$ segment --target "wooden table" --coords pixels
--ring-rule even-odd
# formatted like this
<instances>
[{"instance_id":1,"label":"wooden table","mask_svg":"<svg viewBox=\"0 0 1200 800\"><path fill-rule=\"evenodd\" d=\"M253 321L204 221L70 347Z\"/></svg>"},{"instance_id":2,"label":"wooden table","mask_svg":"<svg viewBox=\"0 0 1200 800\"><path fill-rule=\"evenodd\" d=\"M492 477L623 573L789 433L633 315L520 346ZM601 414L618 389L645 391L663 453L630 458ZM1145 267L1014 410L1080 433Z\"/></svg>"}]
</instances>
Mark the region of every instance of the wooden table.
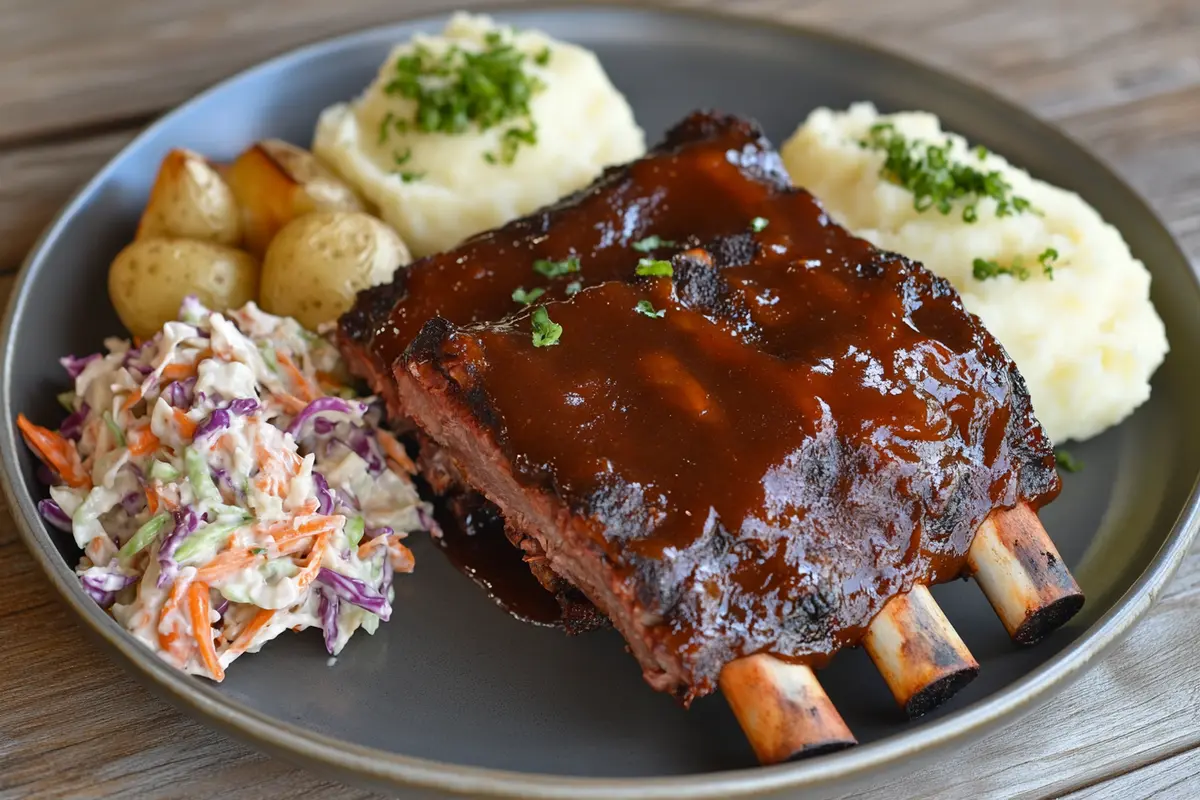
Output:
<instances>
[{"instance_id":1,"label":"wooden table","mask_svg":"<svg viewBox=\"0 0 1200 800\"><path fill-rule=\"evenodd\" d=\"M72 192L152 118L217 80L295 45L414 13L448 8L448 2L273 0L4 0L0 14L0 292L7 295L19 264L40 231ZM1200 0L909 0L903 3L865 0L693 0L686 5L734 7L748 15L785 19L853 34L984 83L1050 119L1100 154L1151 201L1194 260L1200 253ZM6 683L0 706L0 796L367 797L366 793L327 782L256 752L183 716L144 690L83 638L18 539L6 509L0 515L0 671ZM923 769L868 794L878 798L1037 797L1200 797L1200 554L1192 554L1157 606L1126 640L1074 686L1038 711L1018 731L1001 731L936 766Z\"/></svg>"}]
</instances>

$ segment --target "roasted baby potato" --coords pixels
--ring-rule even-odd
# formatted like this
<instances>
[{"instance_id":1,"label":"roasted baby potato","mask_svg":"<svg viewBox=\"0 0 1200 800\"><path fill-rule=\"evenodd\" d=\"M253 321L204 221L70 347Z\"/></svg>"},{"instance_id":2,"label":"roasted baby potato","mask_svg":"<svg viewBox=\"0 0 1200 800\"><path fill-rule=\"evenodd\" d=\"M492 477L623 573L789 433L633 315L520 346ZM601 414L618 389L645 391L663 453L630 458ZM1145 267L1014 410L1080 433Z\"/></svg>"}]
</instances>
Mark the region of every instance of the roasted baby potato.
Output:
<instances>
[{"instance_id":1,"label":"roasted baby potato","mask_svg":"<svg viewBox=\"0 0 1200 800\"><path fill-rule=\"evenodd\" d=\"M147 338L159 331L166 322L176 319L183 299L193 293L208 307L220 311L239 307L254 299L258 284L259 265L256 259L242 251L213 243L181 238L152 238L135 241L120 252L110 267L108 281L110 298L122 322L135 336Z\"/></svg>"},{"instance_id":2,"label":"roasted baby potato","mask_svg":"<svg viewBox=\"0 0 1200 800\"><path fill-rule=\"evenodd\" d=\"M358 291L390 280L397 269L411 262L409 250L396 232L378 219L362 212L324 211L307 214L290 222L274 237L264 258L259 304L269 313L296 318L305 327L314 330L322 323L334 320L351 307Z\"/></svg>"},{"instance_id":3,"label":"roasted baby potato","mask_svg":"<svg viewBox=\"0 0 1200 800\"><path fill-rule=\"evenodd\" d=\"M138 227L136 239L158 237L182 237L234 246L238 244L241 237L240 213L233 192L215 168L197 153L183 149L174 149L163 160Z\"/></svg>"},{"instance_id":4,"label":"roasted baby potato","mask_svg":"<svg viewBox=\"0 0 1200 800\"><path fill-rule=\"evenodd\" d=\"M357 194L306 150L279 140L265 140L257 143L241 154L227 170L225 176L241 208L244 243L247 250L259 257L264 253L275 234L287 223L299 216L317 210L363 211L364 206Z\"/></svg>"}]
</instances>

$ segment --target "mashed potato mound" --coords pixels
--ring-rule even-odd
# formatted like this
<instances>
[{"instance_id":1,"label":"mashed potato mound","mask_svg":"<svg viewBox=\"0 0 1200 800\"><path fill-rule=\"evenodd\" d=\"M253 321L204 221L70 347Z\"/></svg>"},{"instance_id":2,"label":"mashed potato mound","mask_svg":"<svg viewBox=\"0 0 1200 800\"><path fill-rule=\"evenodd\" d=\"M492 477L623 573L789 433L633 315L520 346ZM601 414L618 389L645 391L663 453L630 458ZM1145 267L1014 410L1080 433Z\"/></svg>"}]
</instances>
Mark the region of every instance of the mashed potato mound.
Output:
<instances>
[{"instance_id":1,"label":"mashed potato mound","mask_svg":"<svg viewBox=\"0 0 1200 800\"><path fill-rule=\"evenodd\" d=\"M871 104L856 104L844 113L822 108L813 112L781 149L784 162L795 183L816 195L835 219L878 246L913 258L953 283L968 309L978 315L1011 355L1027 382L1036 414L1053 441L1088 438L1121 421L1150 396L1149 379L1168 351L1164 327L1149 299L1150 274L1134 257L1118 231L1077 195L1035 179L992 153L982 161L960 136L942 131L937 116L920 112L880 116ZM977 222L967 224L961 214L966 201L959 201L947 216L934 209L915 211L912 192L879 176L886 154L860 145L879 122L889 122L909 140L951 144L951 156L985 171L998 170L1012 186L1012 195L1027 198L1038 212L997 217L995 199L979 201ZM1004 265L1022 263L1030 267L1027 281L1007 274L980 280L973 275L973 261L980 258ZM1057 251L1052 278L1045 275L1037 258L1050 247Z\"/></svg>"},{"instance_id":2,"label":"mashed potato mound","mask_svg":"<svg viewBox=\"0 0 1200 800\"><path fill-rule=\"evenodd\" d=\"M644 136L623 96L614 88L593 52L555 40L540 32L499 26L486 16L455 15L439 36L421 36L396 47L381 67L377 78L355 102L328 107L318 120L313 151L378 207L382 218L395 228L417 257L448 249L467 237L532 211L590 183L606 166L633 160L644 153ZM462 134L391 130L385 139L380 132L386 121L414 119L416 101L384 91L396 75L396 60L421 44L438 55L455 46L470 53L485 50L489 32L526 54L523 67L545 85L530 100L530 114L537 131L536 145L520 145L512 163L487 163L486 154L500 152L504 131L523 120L480 130L476 124Z\"/></svg>"}]
</instances>

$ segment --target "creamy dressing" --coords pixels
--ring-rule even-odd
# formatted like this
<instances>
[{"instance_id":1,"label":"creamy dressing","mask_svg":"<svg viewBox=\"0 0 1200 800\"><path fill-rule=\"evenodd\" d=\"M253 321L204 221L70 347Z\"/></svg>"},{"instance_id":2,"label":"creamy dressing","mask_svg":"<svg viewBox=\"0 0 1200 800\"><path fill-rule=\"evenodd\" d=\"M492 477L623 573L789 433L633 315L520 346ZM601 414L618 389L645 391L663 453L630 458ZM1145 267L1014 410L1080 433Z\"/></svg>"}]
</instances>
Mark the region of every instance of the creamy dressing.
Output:
<instances>
[{"instance_id":1,"label":"creamy dressing","mask_svg":"<svg viewBox=\"0 0 1200 800\"><path fill-rule=\"evenodd\" d=\"M398 452L390 434L379 429L381 410L370 400L355 399L339 377L346 374L334 346L290 320L263 313L253 303L224 317L189 298L176 321L139 347L122 340L106 340L107 354L89 360L64 359L64 366L77 373L68 402L73 414L63 425L62 442L79 456L86 477L53 486L41 510L53 524L69 530L85 554L76 570L87 592L141 642L179 669L220 680L226 667L243 652L255 652L286 629L321 628L330 655L337 655L357 629L372 633L391 614L393 572L411 572L413 556L399 540L421 527L430 509L419 498L404 466L386 455Z\"/></svg>"}]
</instances>

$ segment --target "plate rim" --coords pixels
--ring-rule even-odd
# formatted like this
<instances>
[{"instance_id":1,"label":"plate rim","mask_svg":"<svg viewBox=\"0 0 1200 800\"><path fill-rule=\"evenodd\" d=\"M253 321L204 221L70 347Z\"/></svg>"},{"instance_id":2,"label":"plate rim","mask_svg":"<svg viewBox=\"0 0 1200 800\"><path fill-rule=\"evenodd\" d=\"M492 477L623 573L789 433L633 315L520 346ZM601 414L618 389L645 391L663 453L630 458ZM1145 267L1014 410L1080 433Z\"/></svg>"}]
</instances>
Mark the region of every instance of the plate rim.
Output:
<instances>
[{"instance_id":1,"label":"plate rim","mask_svg":"<svg viewBox=\"0 0 1200 800\"><path fill-rule=\"evenodd\" d=\"M315 56L399 26L445 21L454 11L397 15L395 19L289 49L220 80L154 120L113 156L61 208L24 258L0 324L0 483L19 534L46 577L76 616L120 658L125 671L198 720L302 766L391 789L417 787L473 795L543 798L619 798L623 800L655 800L668 797L713 798L754 795L795 788L815 788L856 778L881 777L915 755L962 744L1035 708L1080 675L1091 662L1120 640L1154 603L1183 560L1200 530L1200 474L1164 541L1144 571L1105 613L1063 650L1010 685L934 722L835 754L797 763L667 777L594 778L486 768L385 751L337 739L248 708L209 685L171 668L124 631L86 595L42 525L35 501L18 483L20 446L11 406L14 323L23 315L30 284L49 250L104 180L147 140L198 103L250 74L288 69ZM1200 280L1174 235L1143 196L1100 157L1070 135L995 91L896 51L852 36L793 21L752 17L726 9L668 6L657 0L641 2L560 1L516 6L488 3L469 12L508 17L545 13L612 12L716 21L810 38L900 63L913 74L963 89L1036 124L1038 131L1079 151L1106 177L1119 183L1160 229L1191 277L1193 291L1200 291Z\"/></svg>"}]
</instances>

